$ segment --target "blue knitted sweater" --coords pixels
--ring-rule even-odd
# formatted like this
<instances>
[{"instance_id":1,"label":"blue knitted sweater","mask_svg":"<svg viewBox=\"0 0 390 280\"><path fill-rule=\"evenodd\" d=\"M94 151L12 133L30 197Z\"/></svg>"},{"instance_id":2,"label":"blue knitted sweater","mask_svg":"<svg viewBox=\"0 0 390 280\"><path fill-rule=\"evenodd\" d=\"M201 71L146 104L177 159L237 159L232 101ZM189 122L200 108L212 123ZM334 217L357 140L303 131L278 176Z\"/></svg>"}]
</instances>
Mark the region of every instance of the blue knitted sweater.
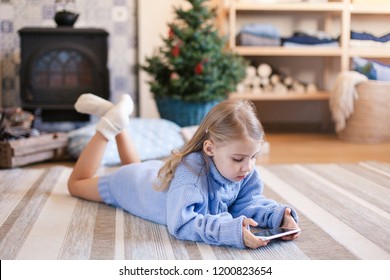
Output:
<instances>
[{"instance_id":1,"label":"blue knitted sweater","mask_svg":"<svg viewBox=\"0 0 390 280\"><path fill-rule=\"evenodd\" d=\"M268 199L263 196L263 183L256 168L240 182L233 182L223 177L218 171L211 158L203 156L201 151L187 155L177 168L175 174L168 191L164 192L158 192L153 189L153 183L156 179L158 170L161 166L161 161L150 161L124 166L115 173L101 177L99 181L99 191L105 203L121 208L137 216L159 223L167 225L169 232L178 239L197 241L201 241L214 245L226 245L241 248L246 248L243 242L242 229L243 219L246 217L254 219L260 227L271 228L280 226L282 221L286 205L282 205L273 200ZM299 220L296 213L292 208L292 214L295 220Z\"/></svg>"}]
</instances>

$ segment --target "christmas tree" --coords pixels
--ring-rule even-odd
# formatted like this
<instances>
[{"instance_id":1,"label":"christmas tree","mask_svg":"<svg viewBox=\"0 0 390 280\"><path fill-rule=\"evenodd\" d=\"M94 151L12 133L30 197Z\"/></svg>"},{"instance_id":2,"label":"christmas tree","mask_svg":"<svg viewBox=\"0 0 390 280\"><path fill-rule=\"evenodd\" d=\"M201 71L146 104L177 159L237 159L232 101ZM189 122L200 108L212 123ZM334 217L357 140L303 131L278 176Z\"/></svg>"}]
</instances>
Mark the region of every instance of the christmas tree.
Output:
<instances>
[{"instance_id":1,"label":"christmas tree","mask_svg":"<svg viewBox=\"0 0 390 280\"><path fill-rule=\"evenodd\" d=\"M225 49L226 42L225 38L221 37L213 24L216 17L216 10L209 7L206 0L187 0L191 5L189 9L178 8L174 9L176 16L174 21L168 24L168 35L163 40L164 45L158 49L154 55L147 57L145 65L141 66L152 78L149 82L151 90L155 98L170 98L193 102L219 101L225 99L228 93L235 91L237 84L244 78L246 63L241 57Z\"/></svg>"}]
</instances>

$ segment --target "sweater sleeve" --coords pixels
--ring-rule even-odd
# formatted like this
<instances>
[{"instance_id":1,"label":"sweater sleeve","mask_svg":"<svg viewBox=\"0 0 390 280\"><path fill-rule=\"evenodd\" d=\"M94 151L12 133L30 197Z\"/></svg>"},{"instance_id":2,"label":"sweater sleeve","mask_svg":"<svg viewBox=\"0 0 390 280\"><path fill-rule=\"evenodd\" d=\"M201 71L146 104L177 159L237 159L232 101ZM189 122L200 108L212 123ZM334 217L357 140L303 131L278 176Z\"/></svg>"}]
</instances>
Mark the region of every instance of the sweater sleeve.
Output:
<instances>
[{"instance_id":1,"label":"sweater sleeve","mask_svg":"<svg viewBox=\"0 0 390 280\"><path fill-rule=\"evenodd\" d=\"M262 195L263 189L263 182L256 168L245 180L241 186L238 196L234 203L230 206L229 211L234 216L239 216L243 215L253 219L257 222L259 227L268 228L272 228L279 227L283 220L284 214L286 207L291 208L293 217L298 224L298 216L295 210L290 206L281 204L271 199L269 199Z\"/></svg>"},{"instance_id":2,"label":"sweater sleeve","mask_svg":"<svg viewBox=\"0 0 390 280\"><path fill-rule=\"evenodd\" d=\"M169 232L174 236L179 239L195 241L202 241L212 245L226 245L241 248L245 248L242 235L242 227L244 216L239 216L235 218L227 212L212 215L207 212L207 202L201 191L195 185L185 185L169 191L167 203L167 224Z\"/></svg>"}]
</instances>

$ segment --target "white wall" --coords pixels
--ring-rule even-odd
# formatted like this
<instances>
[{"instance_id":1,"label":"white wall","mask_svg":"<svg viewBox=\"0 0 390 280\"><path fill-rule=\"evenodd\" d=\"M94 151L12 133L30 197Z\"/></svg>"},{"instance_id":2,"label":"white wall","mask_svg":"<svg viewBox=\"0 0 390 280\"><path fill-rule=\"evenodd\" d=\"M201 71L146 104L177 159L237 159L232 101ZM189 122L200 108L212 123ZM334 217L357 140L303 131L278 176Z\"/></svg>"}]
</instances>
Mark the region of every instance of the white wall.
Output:
<instances>
[{"instance_id":1,"label":"white wall","mask_svg":"<svg viewBox=\"0 0 390 280\"><path fill-rule=\"evenodd\" d=\"M163 44L161 36L166 37L168 34L168 28L167 24L174 18L174 13L173 8L183 3L185 0L166 0L162 1L150 0L143 0L138 2L138 15L139 19L138 26L138 45L139 61L142 65L145 61L145 57L153 54L154 50ZM160 117L153 98L151 94L147 83L148 77L146 71L140 71L139 78L139 90L140 94L139 98L140 102L140 117L148 118L155 117Z\"/></svg>"}]
</instances>

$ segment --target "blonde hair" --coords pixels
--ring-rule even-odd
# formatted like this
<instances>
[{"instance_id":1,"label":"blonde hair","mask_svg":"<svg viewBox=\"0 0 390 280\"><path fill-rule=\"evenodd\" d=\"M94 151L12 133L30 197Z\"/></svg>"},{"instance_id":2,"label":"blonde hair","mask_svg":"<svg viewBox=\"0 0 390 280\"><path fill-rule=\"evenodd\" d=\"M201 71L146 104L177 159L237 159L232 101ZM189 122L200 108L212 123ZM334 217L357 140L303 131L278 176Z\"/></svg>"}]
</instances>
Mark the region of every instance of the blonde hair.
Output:
<instances>
[{"instance_id":1,"label":"blonde hair","mask_svg":"<svg viewBox=\"0 0 390 280\"><path fill-rule=\"evenodd\" d=\"M171 156L161 168L158 173L159 184L155 186L156 190L161 191L167 190L174 176L175 170L184 157L189 154L194 152L203 151L203 144L206 140L210 139L218 143L241 139L246 136L256 141L262 141L264 136L264 132L256 113L256 110L252 102L246 100L236 99L230 99L220 103L213 108L211 110L203 120L193 137L180 151L173 151Z\"/></svg>"}]
</instances>

